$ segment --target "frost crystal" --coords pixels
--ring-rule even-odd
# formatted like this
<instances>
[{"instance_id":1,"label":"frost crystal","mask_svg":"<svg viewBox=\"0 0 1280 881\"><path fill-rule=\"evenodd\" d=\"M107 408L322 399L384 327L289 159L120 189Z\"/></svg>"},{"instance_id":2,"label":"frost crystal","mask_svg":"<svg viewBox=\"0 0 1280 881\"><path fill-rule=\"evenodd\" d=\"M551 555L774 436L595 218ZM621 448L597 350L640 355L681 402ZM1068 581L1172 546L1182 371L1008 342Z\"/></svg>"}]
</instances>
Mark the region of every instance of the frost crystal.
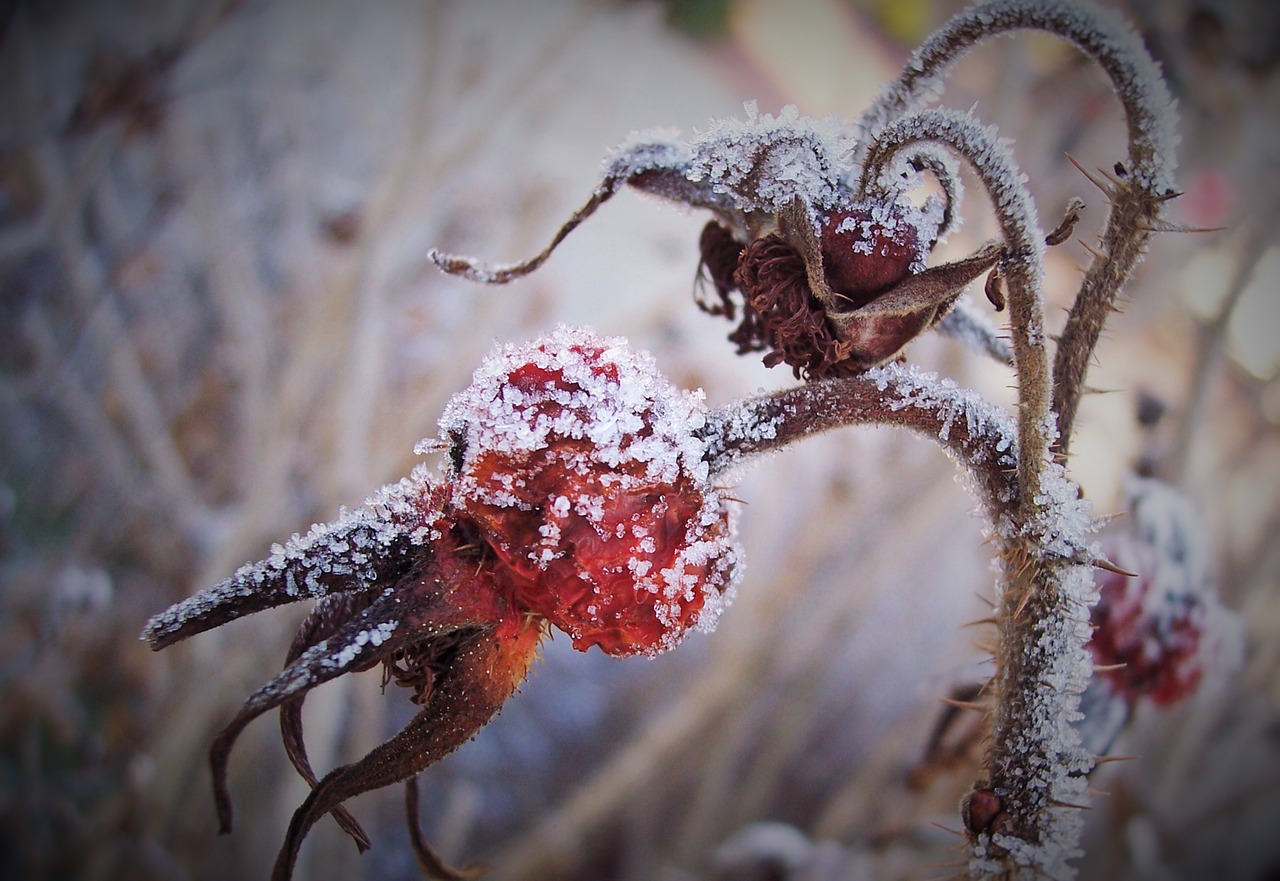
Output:
<instances>
[{"instance_id":1,"label":"frost crystal","mask_svg":"<svg viewBox=\"0 0 1280 881\"><path fill-rule=\"evenodd\" d=\"M569 633L580 649L596 643L612 654L651 653L672 647L691 626L710 630L730 596L738 553L727 503L712 484L705 443L697 434L707 420L702 395L673 388L647 354L632 350L622 338L602 339L586 330L562 327L545 339L526 346L507 346L487 359L474 375L471 387L450 401L439 424L451 444L452 470L446 476L452 506L477 522L481 532L510 567L519 599Z\"/></svg>"},{"instance_id":2,"label":"frost crystal","mask_svg":"<svg viewBox=\"0 0 1280 881\"><path fill-rule=\"evenodd\" d=\"M149 620L142 636L159 646L243 614L309 598L317 598L337 592L379 590L398 578L409 564L413 549L437 537L438 512L430 501L439 490L425 468L420 466L409 477L380 489L362 507L341 511L337 519L327 524L314 524L305 535L296 534L284 544L272 545L270 556L259 562L246 564L217 586L200 592Z\"/></svg>"},{"instance_id":3,"label":"frost crystal","mask_svg":"<svg viewBox=\"0 0 1280 881\"><path fill-rule=\"evenodd\" d=\"M746 120L717 120L691 143L694 156L688 171L689 179L709 181L715 191L730 194L742 210L776 213L798 196L815 209L830 210L839 202L842 192L842 179L852 148L844 122L832 116L821 121L800 116L795 106L787 105L778 116L759 114L754 103L748 103Z\"/></svg>"}]
</instances>

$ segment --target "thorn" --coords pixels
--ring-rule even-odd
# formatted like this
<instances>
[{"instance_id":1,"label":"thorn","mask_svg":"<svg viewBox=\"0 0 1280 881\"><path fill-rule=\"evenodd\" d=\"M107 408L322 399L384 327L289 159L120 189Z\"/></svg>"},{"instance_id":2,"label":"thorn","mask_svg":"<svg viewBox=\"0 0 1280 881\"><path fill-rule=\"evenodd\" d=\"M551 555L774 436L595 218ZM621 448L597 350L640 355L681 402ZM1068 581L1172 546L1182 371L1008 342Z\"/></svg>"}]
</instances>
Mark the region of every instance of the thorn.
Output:
<instances>
[{"instance_id":1,"label":"thorn","mask_svg":"<svg viewBox=\"0 0 1280 881\"><path fill-rule=\"evenodd\" d=\"M1117 574L1128 577L1137 577L1138 573L1127 570L1104 558L1096 558L1088 562L1094 567Z\"/></svg>"},{"instance_id":2,"label":"thorn","mask_svg":"<svg viewBox=\"0 0 1280 881\"><path fill-rule=\"evenodd\" d=\"M1124 762L1137 760L1142 758L1142 755L1133 755L1109 756L1095 756L1093 759L1095 766L1117 762Z\"/></svg>"},{"instance_id":3,"label":"thorn","mask_svg":"<svg viewBox=\"0 0 1280 881\"><path fill-rule=\"evenodd\" d=\"M1058 807L1088 811L1094 810L1091 806L1071 803L1062 801L1055 799L1050 799L1050 803Z\"/></svg>"},{"instance_id":4,"label":"thorn","mask_svg":"<svg viewBox=\"0 0 1280 881\"><path fill-rule=\"evenodd\" d=\"M1201 227L1162 221L1156 221L1146 224L1140 224L1139 228L1146 232L1161 233L1208 233L1225 231L1231 228L1226 226L1212 227Z\"/></svg>"},{"instance_id":5,"label":"thorn","mask_svg":"<svg viewBox=\"0 0 1280 881\"><path fill-rule=\"evenodd\" d=\"M938 699L943 703L959 709L980 711L984 712L990 708L985 704L968 701L963 701L948 697Z\"/></svg>"},{"instance_id":6,"label":"thorn","mask_svg":"<svg viewBox=\"0 0 1280 881\"><path fill-rule=\"evenodd\" d=\"M1128 666L1124 661L1120 663L1104 665L1093 665L1093 672L1098 673L1102 673L1111 672L1122 669Z\"/></svg>"},{"instance_id":7,"label":"thorn","mask_svg":"<svg viewBox=\"0 0 1280 881\"><path fill-rule=\"evenodd\" d=\"M1113 191L1126 185L1118 176L1102 168L1095 168L1095 172L1100 175L1112 185Z\"/></svg>"},{"instance_id":8,"label":"thorn","mask_svg":"<svg viewBox=\"0 0 1280 881\"><path fill-rule=\"evenodd\" d=\"M1019 602L1018 606L1013 615L1014 620L1019 620L1029 605L1032 598L1033 590L1027 590Z\"/></svg>"},{"instance_id":9,"label":"thorn","mask_svg":"<svg viewBox=\"0 0 1280 881\"><path fill-rule=\"evenodd\" d=\"M966 628L999 623L995 617L985 617L967 622L961 625L962 628Z\"/></svg>"},{"instance_id":10,"label":"thorn","mask_svg":"<svg viewBox=\"0 0 1280 881\"><path fill-rule=\"evenodd\" d=\"M1113 193L1113 189L1089 171L1068 152L1066 157L1084 176L1100 190L1110 198Z\"/></svg>"},{"instance_id":11,"label":"thorn","mask_svg":"<svg viewBox=\"0 0 1280 881\"><path fill-rule=\"evenodd\" d=\"M939 829L963 838L964 834L962 830L949 827L938 821L934 820L929 820L928 822Z\"/></svg>"},{"instance_id":12,"label":"thorn","mask_svg":"<svg viewBox=\"0 0 1280 881\"><path fill-rule=\"evenodd\" d=\"M1083 240L1077 238L1077 243L1088 253L1095 259L1102 259L1103 257L1101 251Z\"/></svg>"}]
</instances>

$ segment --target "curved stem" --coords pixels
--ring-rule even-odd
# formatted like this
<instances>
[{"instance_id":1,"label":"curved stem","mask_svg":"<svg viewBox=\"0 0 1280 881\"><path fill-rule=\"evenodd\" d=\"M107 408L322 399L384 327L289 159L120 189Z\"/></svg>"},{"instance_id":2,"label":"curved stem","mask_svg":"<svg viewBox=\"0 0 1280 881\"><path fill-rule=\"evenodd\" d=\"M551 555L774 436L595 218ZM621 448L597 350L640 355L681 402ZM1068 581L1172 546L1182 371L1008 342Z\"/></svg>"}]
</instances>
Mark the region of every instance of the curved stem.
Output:
<instances>
[{"instance_id":1,"label":"curved stem","mask_svg":"<svg viewBox=\"0 0 1280 881\"><path fill-rule=\"evenodd\" d=\"M969 115L950 110L931 109L908 115L885 126L866 157L859 188L862 193L887 186L886 173L899 153L922 143L941 143L953 149L973 166L991 199L1008 251L1000 271L1007 283L1014 362L1018 378L1019 479L1021 487L1038 487L1054 432L1050 404L1052 386L1045 338L1042 288L1044 237L1022 175L1004 143ZM1034 492L1024 498L1025 505L1034 505Z\"/></svg>"},{"instance_id":2,"label":"curved stem","mask_svg":"<svg viewBox=\"0 0 1280 881\"><path fill-rule=\"evenodd\" d=\"M732 470L751 457L781 449L798 440L836 428L854 425L893 425L933 438L967 470L974 490L996 529L1009 521L1009 513L1019 506L1014 469L1017 451L1013 425L1005 411L948 380L890 363L856 376L811 381L805 385L737 402L710 412L701 434L707 444L706 457L716 473Z\"/></svg>"},{"instance_id":3,"label":"curved stem","mask_svg":"<svg viewBox=\"0 0 1280 881\"><path fill-rule=\"evenodd\" d=\"M1172 178L1176 134L1172 100L1156 63L1151 59L1137 33L1117 14L1081 0L1001 0L975 6L958 14L926 40L909 59L898 79L886 86L858 122L860 134L855 160L860 164L884 125L937 97L952 66L978 43L1010 31L1031 29L1047 31L1071 43L1100 65L1111 79L1125 113L1130 138L1129 165L1151 193L1168 193L1174 190Z\"/></svg>"},{"instance_id":4,"label":"curved stem","mask_svg":"<svg viewBox=\"0 0 1280 881\"><path fill-rule=\"evenodd\" d=\"M888 364L855 377L823 380L712 411L702 432L713 471L728 471L749 457L775 450L815 433L853 424L895 425L933 438L967 469L971 487L984 506L998 544L1003 581L997 622L1000 644L992 690L996 698L991 720L991 743L985 758L986 778L975 787L998 804L999 825L971 828L973 875L1069 877L1080 830L1079 812L1071 808L1084 799L1085 776L1093 761L1072 725L1091 666L1086 644L1091 635L1088 607L1092 600L1091 555L1084 538L1094 523L1061 466L1048 461L1032 491L1021 493L1014 466L1019 457L1014 424L1003 410L944 379Z\"/></svg>"},{"instance_id":5,"label":"curved stem","mask_svg":"<svg viewBox=\"0 0 1280 881\"><path fill-rule=\"evenodd\" d=\"M1133 29L1117 13L1077 0L998 0L961 12L926 40L908 61L898 79L887 86L858 122L859 143L853 160L859 165L865 161L887 125L938 96L952 65L977 44L999 34L1026 29L1044 30L1072 43L1108 74L1125 114L1129 140L1127 169L1109 184L1096 180L1113 207L1100 247L1083 280L1060 339L1054 363L1053 410L1057 417L1055 452L1066 455L1088 364L1117 297L1142 255L1151 231L1159 229L1163 203L1177 194L1174 177L1177 118L1174 103L1158 67Z\"/></svg>"}]
</instances>

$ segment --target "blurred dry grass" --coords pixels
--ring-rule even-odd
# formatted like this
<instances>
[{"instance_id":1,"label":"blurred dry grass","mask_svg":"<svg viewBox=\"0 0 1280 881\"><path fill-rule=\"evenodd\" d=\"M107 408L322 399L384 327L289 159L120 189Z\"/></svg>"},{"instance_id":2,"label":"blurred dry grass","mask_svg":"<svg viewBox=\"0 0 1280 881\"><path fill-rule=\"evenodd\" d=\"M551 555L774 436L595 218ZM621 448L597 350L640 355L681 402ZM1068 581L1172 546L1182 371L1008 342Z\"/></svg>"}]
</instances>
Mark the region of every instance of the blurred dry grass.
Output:
<instances>
[{"instance_id":1,"label":"blurred dry grass","mask_svg":"<svg viewBox=\"0 0 1280 881\"><path fill-rule=\"evenodd\" d=\"M623 195L570 239L541 273L511 289L481 290L437 275L424 264L429 245L501 260L530 254L589 192L604 149L638 128L673 124L688 131L757 97L766 111L792 100L807 112L856 114L910 47L952 7L935 3L787 4L737 0L705 41L674 31L657 3L385 2L381 4L250 2L8 4L0 44L0 555L0 878L265 878L291 810L304 796L267 721L249 729L231 770L239 826L229 838L216 836L204 755L211 736L281 661L300 609L263 614L153 657L135 638L145 618L409 468L412 449L494 340L526 339L562 320L630 336L680 384L705 387L712 404L790 379L732 354L722 327L689 303L701 218ZM748 823L774 819L831 842L811 877L927 878L958 857L955 805L972 772L958 768L918 794L903 783L948 688L981 676L982 656L962 623L981 616L990 581L980 531L948 462L922 441L867 431L820 438L767 462L743 480L748 575L720 630L654 662L618 662L552 643L527 687L479 738L426 776L428 832L449 856L489 860L497 878L683 879L748 876L716 867L716 850ZM1221 690L1180 711L1142 713L1118 750L1146 758L1099 773L1084 878L1272 878L1280 865L1279 550L1280 382L1241 332L1277 316L1277 27L1267 4L1142 4L1134 5L1179 94L1184 114L1181 220L1225 231L1160 238L1101 350L1093 384L1119 392L1087 401L1074 469L1103 512L1116 507L1120 474L1143 455L1200 501L1219 547L1222 593L1248 620L1247 666ZM1012 134L1045 218L1090 186L1062 157L1108 168L1120 154L1118 115L1099 79L1069 52L1035 39L998 42L962 64L947 97ZM322 688L306 708L318 767L359 756L407 716L408 705L367 677ZM320 825L306 848L299 878L415 877L393 790L356 800L376 847L361 859L330 823ZM1008 375L933 339L911 353L1007 401ZM1156 395L1169 410L1155 435L1139 433L1132 418L1138 389ZM1052 294L1062 303L1084 251L1071 244L1053 254ZM957 252L988 231L976 188Z\"/></svg>"}]
</instances>

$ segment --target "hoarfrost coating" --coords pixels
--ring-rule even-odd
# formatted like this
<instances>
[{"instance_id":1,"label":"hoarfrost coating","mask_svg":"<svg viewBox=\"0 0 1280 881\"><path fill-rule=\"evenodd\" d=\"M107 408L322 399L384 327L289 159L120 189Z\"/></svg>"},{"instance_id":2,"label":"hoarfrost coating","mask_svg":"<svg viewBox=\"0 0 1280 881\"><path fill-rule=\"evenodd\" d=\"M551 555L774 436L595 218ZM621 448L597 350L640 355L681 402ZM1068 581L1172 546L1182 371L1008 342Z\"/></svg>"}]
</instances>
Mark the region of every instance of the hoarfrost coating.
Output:
<instances>
[{"instance_id":1,"label":"hoarfrost coating","mask_svg":"<svg viewBox=\"0 0 1280 881\"><path fill-rule=\"evenodd\" d=\"M712 483L706 443L698 434L707 421L701 393L677 390L663 377L649 355L631 349L622 338L601 339L585 329L562 327L537 343L500 348L475 372L472 385L449 402L439 424L448 441L450 465L445 476L453 508L474 519L502 558L525 580L517 588L523 600L569 634L579 649L595 644L611 654L654 653L673 647L691 627L710 630L731 597L739 559L727 500Z\"/></svg>"}]
</instances>

